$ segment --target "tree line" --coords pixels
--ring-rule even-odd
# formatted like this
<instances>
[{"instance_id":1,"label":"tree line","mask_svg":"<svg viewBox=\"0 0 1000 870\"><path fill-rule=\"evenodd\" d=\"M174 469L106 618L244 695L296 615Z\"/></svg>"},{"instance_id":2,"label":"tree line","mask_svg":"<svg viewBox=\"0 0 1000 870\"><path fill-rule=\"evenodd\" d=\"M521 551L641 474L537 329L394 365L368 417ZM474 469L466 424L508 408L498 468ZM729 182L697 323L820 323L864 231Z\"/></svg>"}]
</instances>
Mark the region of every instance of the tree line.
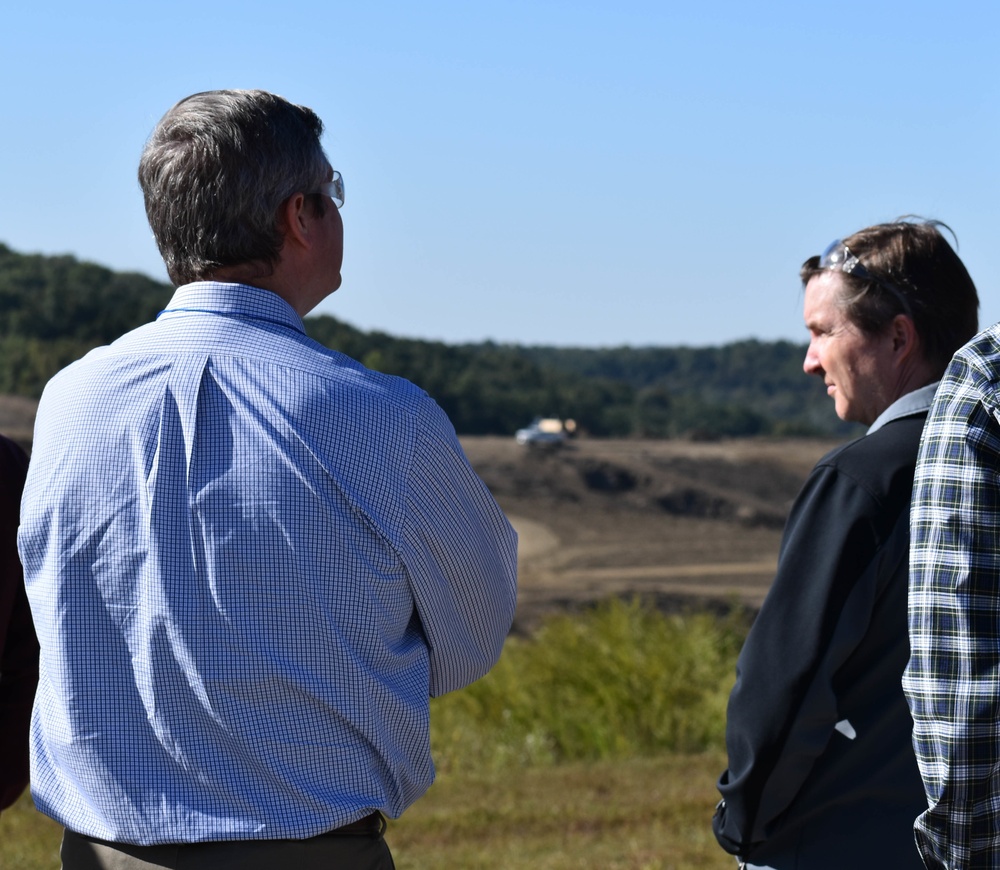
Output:
<instances>
[{"instance_id":1,"label":"tree line","mask_svg":"<svg viewBox=\"0 0 1000 870\"><path fill-rule=\"evenodd\" d=\"M379 331L363 332L329 315L306 317L306 330L315 340L357 359L370 368L404 377L419 385L438 401L461 434L511 434L537 416L573 418L582 432L601 437L713 437L764 435L842 435L851 431L837 420L820 382L801 373L804 346L788 342L744 341L711 348L624 347L593 349L519 346L489 342L459 345L394 337ZM37 397L52 374L90 350L153 318L169 300L173 288L138 273L121 273L68 256L24 255L0 243L0 392Z\"/></svg>"}]
</instances>

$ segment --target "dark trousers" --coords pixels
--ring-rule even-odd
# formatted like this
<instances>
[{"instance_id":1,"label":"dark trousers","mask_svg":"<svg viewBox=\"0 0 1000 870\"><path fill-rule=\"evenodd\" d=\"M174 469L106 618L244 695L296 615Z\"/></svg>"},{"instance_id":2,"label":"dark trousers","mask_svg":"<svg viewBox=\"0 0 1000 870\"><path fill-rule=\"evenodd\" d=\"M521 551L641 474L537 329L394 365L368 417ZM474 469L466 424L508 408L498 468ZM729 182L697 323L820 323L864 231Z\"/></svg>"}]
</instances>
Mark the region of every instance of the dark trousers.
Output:
<instances>
[{"instance_id":1,"label":"dark trousers","mask_svg":"<svg viewBox=\"0 0 1000 870\"><path fill-rule=\"evenodd\" d=\"M334 832L304 840L261 840L139 846L107 842L75 833L67 829L64 834L61 852L63 870L277 870L394 870L393 860L380 830L361 833Z\"/></svg>"}]
</instances>

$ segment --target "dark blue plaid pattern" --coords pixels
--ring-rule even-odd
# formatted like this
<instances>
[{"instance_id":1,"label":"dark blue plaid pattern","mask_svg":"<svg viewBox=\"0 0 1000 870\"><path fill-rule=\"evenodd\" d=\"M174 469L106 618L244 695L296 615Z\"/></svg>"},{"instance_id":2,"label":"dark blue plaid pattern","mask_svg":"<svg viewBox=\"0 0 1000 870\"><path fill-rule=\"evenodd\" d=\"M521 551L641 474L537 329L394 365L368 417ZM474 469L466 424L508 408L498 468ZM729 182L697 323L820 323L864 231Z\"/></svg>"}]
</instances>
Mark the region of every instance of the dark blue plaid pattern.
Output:
<instances>
[{"instance_id":1,"label":"dark blue plaid pattern","mask_svg":"<svg viewBox=\"0 0 1000 870\"><path fill-rule=\"evenodd\" d=\"M930 807L916 822L917 844L928 868L989 868L1000 866L1000 391L1000 331L994 326L957 353L938 391L925 428L918 461L911 514L910 621L911 658L903 683L915 724L914 744Z\"/></svg>"}]
</instances>

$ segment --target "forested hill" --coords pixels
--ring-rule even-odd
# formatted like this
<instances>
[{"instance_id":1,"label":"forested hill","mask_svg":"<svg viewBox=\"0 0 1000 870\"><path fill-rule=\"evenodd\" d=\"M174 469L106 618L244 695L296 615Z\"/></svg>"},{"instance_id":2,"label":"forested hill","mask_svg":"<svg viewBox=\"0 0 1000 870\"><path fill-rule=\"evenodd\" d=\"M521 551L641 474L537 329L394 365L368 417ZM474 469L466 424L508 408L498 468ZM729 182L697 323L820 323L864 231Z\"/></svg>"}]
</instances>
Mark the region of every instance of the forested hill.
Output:
<instances>
[{"instance_id":1,"label":"forested hill","mask_svg":"<svg viewBox=\"0 0 1000 870\"><path fill-rule=\"evenodd\" d=\"M819 380L802 375L803 345L746 341L713 348L645 348L569 349L484 343L460 345L397 338L378 332L363 332L327 315L306 318L310 335L376 369L404 376L423 387L441 404L462 434L510 434L536 416L573 417L584 432L597 436L696 437L767 434L832 435L850 432L837 419ZM172 289L141 274L117 272L67 256L23 255L0 243L0 393L37 396L52 373L97 346L156 316L170 297Z\"/></svg>"}]
</instances>

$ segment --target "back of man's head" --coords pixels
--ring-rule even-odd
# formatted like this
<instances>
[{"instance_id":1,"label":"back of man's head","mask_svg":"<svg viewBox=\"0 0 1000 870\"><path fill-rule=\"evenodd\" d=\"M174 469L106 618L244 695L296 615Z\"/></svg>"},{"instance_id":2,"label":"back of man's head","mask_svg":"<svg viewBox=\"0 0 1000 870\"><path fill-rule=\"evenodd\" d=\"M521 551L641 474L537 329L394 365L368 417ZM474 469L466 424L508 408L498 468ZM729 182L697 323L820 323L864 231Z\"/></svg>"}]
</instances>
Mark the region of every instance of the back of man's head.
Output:
<instances>
[{"instance_id":1,"label":"back of man's head","mask_svg":"<svg viewBox=\"0 0 1000 870\"><path fill-rule=\"evenodd\" d=\"M843 308L852 322L866 333L880 334L897 314L907 314L912 318L921 342L923 357L939 375L943 373L953 354L977 333L979 300L975 286L963 263L940 231L946 225L938 221L911 220L902 218L893 222L867 227L845 238L842 243L860 263L869 277L859 277L857 272L843 274L845 293ZM812 257L803 264L800 275L804 284L824 269L818 257Z\"/></svg>"},{"instance_id":2,"label":"back of man's head","mask_svg":"<svg viewBox=\"0 0 1000 870\"><path fill-rule=\"evenodd\" d=\"M177 103L160 121L144 148L138 174L149 222L171 280L178 285L206 278L217 268L255 264L268 271L279 259L283 236L278 220L278 206L295 192L312 193L329 177L329 164L320 143L322 123L313 111L260 90L222 90L196 94ZM315 208L326 208L319 197Z\"/></svg>"}]
</instances>

